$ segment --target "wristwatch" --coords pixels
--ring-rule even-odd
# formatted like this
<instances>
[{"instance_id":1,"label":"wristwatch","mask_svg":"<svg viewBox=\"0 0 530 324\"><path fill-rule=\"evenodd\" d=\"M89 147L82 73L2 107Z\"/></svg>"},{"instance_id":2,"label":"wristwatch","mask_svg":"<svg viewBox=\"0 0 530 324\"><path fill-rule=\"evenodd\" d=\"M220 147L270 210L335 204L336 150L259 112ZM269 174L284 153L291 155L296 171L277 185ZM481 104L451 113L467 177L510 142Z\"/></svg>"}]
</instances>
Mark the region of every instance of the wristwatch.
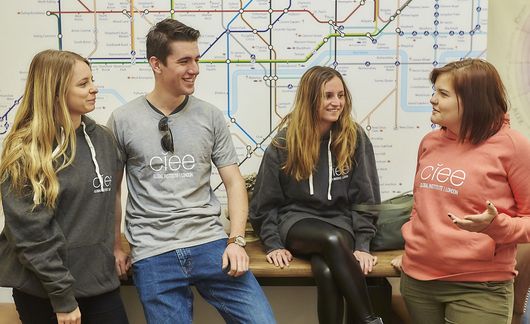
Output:
<instances>
[{"instance_id":1,"label":"wristwatch","mask_svg":"<svg viewBox=\"0 0 530 324\"><path fill-rule=\"evenodd\" d=\"M236 235L238 236L228 238L227 243L227 245L234 243L242 247L245 247L246 245L246 241L244 237L240 235Z\"/></svg>"}]
</instances>

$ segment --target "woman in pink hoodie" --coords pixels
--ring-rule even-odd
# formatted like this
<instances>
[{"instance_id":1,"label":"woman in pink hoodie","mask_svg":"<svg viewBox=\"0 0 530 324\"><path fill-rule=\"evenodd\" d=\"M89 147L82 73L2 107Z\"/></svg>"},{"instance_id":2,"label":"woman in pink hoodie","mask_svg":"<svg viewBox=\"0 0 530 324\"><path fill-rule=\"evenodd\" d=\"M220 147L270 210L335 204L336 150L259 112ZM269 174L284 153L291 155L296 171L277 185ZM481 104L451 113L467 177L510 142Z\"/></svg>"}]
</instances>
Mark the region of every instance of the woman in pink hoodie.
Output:
<instances>
[{"instance_id":1,"label":"woman in pink hoodie","mask_svg":"<svg viewBox=\"0 0 530 324\"><path fill-rule=\"evenodd\" d=\"M406 244L404 258L392 261L394 265L402 269L401 290L414 323L510 323L513 306L513 279L516 275L515 266L516 244L530 241L530 141L521 134L510 128L507 114L508 106L505 88L496 69L489 63L479 59L463 59L433 70L430 76L434 91L430 101L433 107L431 121L442 128L425 135L419 147L414 187L414 205L410 221L403 226L402 231Z\"/></svg>"}]
</instances>

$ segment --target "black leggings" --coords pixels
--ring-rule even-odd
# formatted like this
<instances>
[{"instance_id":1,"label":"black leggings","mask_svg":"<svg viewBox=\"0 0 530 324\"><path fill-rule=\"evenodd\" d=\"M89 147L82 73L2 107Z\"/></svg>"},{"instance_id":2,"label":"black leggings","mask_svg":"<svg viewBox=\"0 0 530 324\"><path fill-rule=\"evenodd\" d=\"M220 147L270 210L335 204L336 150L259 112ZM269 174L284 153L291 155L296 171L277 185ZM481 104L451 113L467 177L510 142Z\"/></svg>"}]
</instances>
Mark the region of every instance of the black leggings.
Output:
<instances>
[{"instance_id":1,"label":"black leggings","mask_svg":"<svg viewBox=\"0 0 530 324\"><path fill-rule=\"evenodd\" d=\"M81 312L81 324L128 324L127 316L119 293L119 289L93 297L76 298ZM13 289L13 296L20 320L24 324L56 324L57 320L56 315L53 310L49 299L45 298L41 298L27 294L16 289Z\"/></svg>"},{"instance_id":2,"label":"black leggings","mask_svg":"<svg viewBox=\"0 0 530 324\"><path fill-rule=\"evenodd\" d=\"M290 228L286 240L286 247L295 255L310 257L313 273L317 287L318 318L320 323L342 323L344 308L344 300L346 300L348 323L369 323L374 317L364 276L359 263L353 255L353 238L349 232L317 219L308 218L297 222Z\"/></svg>"}]
</instances>

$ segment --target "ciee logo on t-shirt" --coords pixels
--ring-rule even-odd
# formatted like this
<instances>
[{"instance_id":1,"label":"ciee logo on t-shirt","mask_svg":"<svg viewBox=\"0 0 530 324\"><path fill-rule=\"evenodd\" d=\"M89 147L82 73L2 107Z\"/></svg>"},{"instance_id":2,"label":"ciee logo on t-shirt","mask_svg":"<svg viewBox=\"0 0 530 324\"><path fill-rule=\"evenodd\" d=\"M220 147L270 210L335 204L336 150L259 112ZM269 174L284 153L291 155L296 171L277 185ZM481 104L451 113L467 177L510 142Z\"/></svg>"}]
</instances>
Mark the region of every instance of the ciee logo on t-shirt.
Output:
<instances>
[{"instance_id":1,"label":"ciee logo on t-shirt","mask_svg":"<svg viewBox=\"0 0 530 324\"><path fill-rule=\"evenodd\" d=\"M159 156L153 156L149 161L149 166L155 173L153 178L188 178L193 177L193 173L191 171L196 167L196 161L193 155L189 154L179 155L178 154L168 155L168 151Z\"/></svg>"},{"instance_id":2,"label":"ciee logo on t-shirt","mask_svg":"<svg viewBox=\"0 0 530 324\"><path fill-rule=\"evenodd\" d=\"M94 193L98 193L111 191L112 181L112 176L104 175L102 175L102 180L103 184L101 184L100 180L97 176L92 180L92 184L94 188Z\"/></svg>"}]
</instances>

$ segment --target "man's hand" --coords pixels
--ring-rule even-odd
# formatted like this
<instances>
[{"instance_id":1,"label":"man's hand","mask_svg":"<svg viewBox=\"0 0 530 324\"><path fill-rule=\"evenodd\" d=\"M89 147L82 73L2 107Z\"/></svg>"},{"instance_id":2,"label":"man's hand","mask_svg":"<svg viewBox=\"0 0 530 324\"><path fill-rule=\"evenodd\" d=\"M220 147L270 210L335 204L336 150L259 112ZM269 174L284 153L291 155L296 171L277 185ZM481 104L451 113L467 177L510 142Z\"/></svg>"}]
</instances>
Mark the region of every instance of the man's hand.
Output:
<instances>
[{"instance_id":1,"label":"man's hand","mask_svg":"<svg viewBox=\"0 0 530 324\"><path fill-rule=\"evenodd\" d=\"M292 261L293 257L291 253L286 249L277 249L268 253L266 256L267 261L272 264L272 263L276 266L282 268L286 267L284 266L289 266L289 262Z\"/></svg>"},{"instance_id":2,"label":"man's hand","mask_svg":"<svg viewBox=\"0 0 530 324\"><path fill-rule=\"evenodd\" d=\"M81 324L81 314L78 306L75 310L69 313L56 313L57 320L58 324Z\"/></svg>"},{"instance_id":3,"label":"man's hand","mask_svg":"<svg viewBox=\"0 0 530 324\"><path fill-rule=\"evenodd\" d=\"M130 254L125 253L119 244L116 244L114 248L115 264L116 270L119 278L123 280L127 280L127 271L130 269L131 265L131 259L129 255Z\"/></svg>"},{"instance_id":4,"label":"man's hand","mask_svg":"<svg viewBox=\"0 0 530 324\"><path fill-rule=\"evenodd\" d=\"M448 215L451 219L459 228L472 232L480 232L490 225L493 220L498 214L496 207L490 201L486 201L487 205L486 209L483 213L479 214L471 215L467 215L462 218L460 218L449 212Z\"/></svg>"},{"instance_id":5,"label":"man's hand","mask_svg":"<svg viewBox=\"0 0 530 324\"><path fill-rule=\"evenodd\" d=\"M227 274L234 277L238 277L242 275L249 270L249 258L244 248L234 243L227 246L223 254L222 259L222 268L228 270Z\"/></svg>"},{"instance_id":6,"label":"man's hand","mask_svg":"<svg viewBox=\"0 0 530 324\"><path fill-rule=\"evenodd\" d=\"M115 195L115 213L114 234L115 238L114 247L113 251L115 259L115 266L117 273L118 277L123 280L127 280L127 272L131 266L131 260L129 255L122 250L121 241L121 221L122 217L121 194L121 187L123 176L123 169L121 169L116 172L115 176L115 180L117 184Z\"/></svg>"},{"instance_id":7,"label":"man's hand","mask_svg":"<svg viewBox=\"0 0 530 324\"><path fill-rule=\"evenodd\" d=\"M370 254L366 252L360 251L359 252L358 250L353 252L354 257L359 261L362 270L365 275L366 275L373 270L373 265L374 267L377 263L377 257Z\"/></svg>"}]
</instances>

